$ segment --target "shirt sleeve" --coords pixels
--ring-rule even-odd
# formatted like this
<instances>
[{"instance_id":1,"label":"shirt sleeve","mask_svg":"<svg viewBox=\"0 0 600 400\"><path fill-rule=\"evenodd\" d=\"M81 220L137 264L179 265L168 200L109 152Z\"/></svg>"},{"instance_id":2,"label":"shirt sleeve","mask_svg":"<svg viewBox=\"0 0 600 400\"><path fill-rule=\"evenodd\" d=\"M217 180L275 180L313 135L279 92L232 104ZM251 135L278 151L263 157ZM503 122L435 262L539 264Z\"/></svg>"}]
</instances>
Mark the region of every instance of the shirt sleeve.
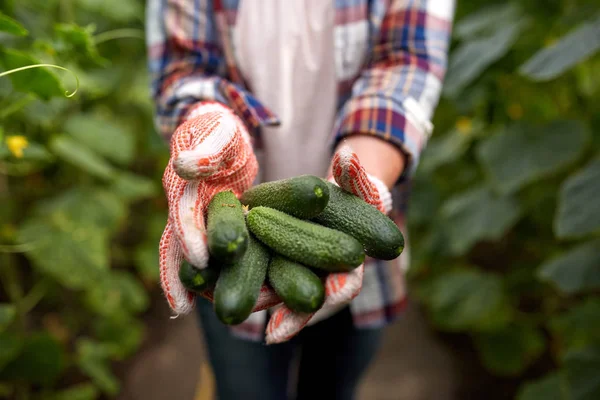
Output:
<instances>
[{"instance_id":1,"label":"shirt sleeve","mask_svg":"<svg viewBox=\"0 0 600 400\"><path fill-rule=\"evenodd\" d=\"M427 142L433 128L430 120L438 102L447 65L448 50L455 4L454 0L428 0L416 1L392 0L386 11L365 68L353 85L351 95L339 111L334 128L337 143L345 137L354 134L371 134L395 144L406 155L406 166L400 180L411 176L417 168L420 154Z\"/></svg>"},{"instance_id":2,"label":"shirt sleeve","mask_svg":"<svg viewBox=\"0 0 600 400\"><path fill-rule=\"evenodd\" d=\"M278 124L277 117L265 107L245 89L243 85L230 79L230 73L219 36L218 25L212 0L148 0L146 8L146 40L152 97L155 103L155 123L161 135L168 140L190 108L198 102L211 100L220 102L232 108L250 128L256 128L263 124Z\"/></svg>"}]
</instances>

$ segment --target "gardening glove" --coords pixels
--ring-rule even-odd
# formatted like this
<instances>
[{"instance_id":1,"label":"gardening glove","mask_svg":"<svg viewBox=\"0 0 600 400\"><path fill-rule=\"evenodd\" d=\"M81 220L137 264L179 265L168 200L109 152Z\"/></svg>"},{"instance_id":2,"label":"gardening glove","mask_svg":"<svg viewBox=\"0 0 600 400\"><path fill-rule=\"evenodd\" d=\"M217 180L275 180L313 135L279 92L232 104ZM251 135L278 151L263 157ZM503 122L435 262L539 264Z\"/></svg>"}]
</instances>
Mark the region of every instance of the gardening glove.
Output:
<instances>
[{"instance_id":1,"label":"gardening glove","mask_svg":"<svg viewBox=\"0 0 600 400\"><path fill-rule=\"evenodd\" d=\"M301 331L306 325L310 325L326 318L343 308L361 292L364 269L364 263L355 269L349 272L332 273L327 276L325 282L325 300L323 306L315 313L310 314L294 312L284 305L278 306L269 320L266 331L266 344L273 344L287 341ZM349 147L345 146L336 152L332 160L332 176L329 180L343 189L359 197L385 214L389 213L392 207L392 199L389 191L385 184L375 177L368 174L361 165L357 156Z\"/></svg>"},{"instance_id":2,"label":"gardening glove","mask_svg":"<svg viewBox=\"0 0 600 400\"><path fill-rule=\"evenodd\" d=\"M168 220L159 244L160 278L162 289L170 307L177 315L189 313L194 308L195 294L187 290L179 280L178 274L183 258L198 269L207 268L209 256L207 244L205 214L210 201L215 194L224 190L232 190L238 199L244 191L251 187L258 172L258 163L252 148L251 138L243 122L227 106L214 102L202 102L192 108L173 134L170 147L170 159L163 175L163 185L168 201ZM273 290L263 286L254 311L262 310L280 302ZM212 299L211 293L207 293L205 297Z\"/></svg>"}]
</instances>

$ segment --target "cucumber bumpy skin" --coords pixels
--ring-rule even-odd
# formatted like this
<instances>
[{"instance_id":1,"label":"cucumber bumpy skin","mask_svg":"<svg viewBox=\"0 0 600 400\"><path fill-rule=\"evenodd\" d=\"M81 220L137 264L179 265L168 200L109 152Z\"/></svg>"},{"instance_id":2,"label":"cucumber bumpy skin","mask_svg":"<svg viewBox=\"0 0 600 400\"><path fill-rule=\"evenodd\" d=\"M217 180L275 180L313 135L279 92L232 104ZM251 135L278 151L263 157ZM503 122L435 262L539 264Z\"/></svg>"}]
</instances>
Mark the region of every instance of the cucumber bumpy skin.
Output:
<instances>
[{"instance_id":1,"label":"cucumber bumpy skin","mask_svg":"<svg viewBox=\"0 0 600 400\"><path fill-rule=\"evenodd\" d=\"M318 177L313 175L300 175L300 176L262 183L251 188L242 194L241 199L242 203L251 209L258 206L264 206L276 209L290 215L303 219L309 219L317 215L324 210L329 200L329 190L325 181Z\"/></svg>"},{"instance_id":2,"label":"cucumber bumpy skin","mask_svg":"<svg viewBox=\"0 0 600 400\"><path fill-rule=\"evenodd\" d=\"M403 234L391 218L363 200L333 184L329 182L330 200L325 210L311 220L321 225L346 233L361 242L364 247L366 255L380 260L391 260L396 258L402 253L405 244Z\"/></svg>"},{"instance_id":3,"label":"cucumber bumpy skin","mask_svg":"<svg viewBox=\"0 0 600 400\"><path fill-rule=\"evenodd\" d=\"M188 262L184 260L179 270L178 275L181 282L186 289L195 293L199 294L212 287L216 284L220 271L218 266L212 258L207 267L203 269L199 269L193 266Z\"/></svg>"},{"instance_id":4,"label":"cucumber bumpy skin","mask_svg":"<svg viewBox=\"0 0 600 400\"><path fill-rule=\"evenodd\" d=\"M313 313L323 306L325 298L325 291L323 283L317 275L305 266L287 259L276 254L272 259L268 269L268 276L269 282L275 291L287 307L294 311L302 313Z\"/></svg>"},{"instance_id":5,"label":"cucumber bumpy skin","mask_svg":"<svg viewBox=\"0 0 600 400\"><path fill-rule=\"evenodd\" d=\"M251 313L257 301L263 283L266 277L271 253L257 239L249 234L248 247L242 258L232 264L222 266L220 274L215 287L213 304L216 315L225 325L236 325L242 323Z\"/></svg>"},{"instance_id":6,"label":"cucumber bumpy skin","mask_svg":"<svg viewBox=\"0 0 600 400\"><path fill-rule=\"evenodd\" d=\"M223 263L231 263L241 258L247 249L248 237L249 234L246 226L244 214L241 203L231 190L220 192L213 196L207 209L207 244L210 255L216 258Z\"/></svg>"},{"instance_id":7,"label":"cucumber bumpy skin","mask_svg":"<svg viewBox=\"0 0 600 400\"><path fill-rule=\"evenodd\" d=\"M259 206L249 211L247 215L247 224L249 229L258 239L277 253L295 261L310 267L318 268L332 272L340 272L353 270L364 262L365 254L361 243L349 235L317 224L309 221L299 219L280 211L263 206Z\"/></svg>"}]
</instances>

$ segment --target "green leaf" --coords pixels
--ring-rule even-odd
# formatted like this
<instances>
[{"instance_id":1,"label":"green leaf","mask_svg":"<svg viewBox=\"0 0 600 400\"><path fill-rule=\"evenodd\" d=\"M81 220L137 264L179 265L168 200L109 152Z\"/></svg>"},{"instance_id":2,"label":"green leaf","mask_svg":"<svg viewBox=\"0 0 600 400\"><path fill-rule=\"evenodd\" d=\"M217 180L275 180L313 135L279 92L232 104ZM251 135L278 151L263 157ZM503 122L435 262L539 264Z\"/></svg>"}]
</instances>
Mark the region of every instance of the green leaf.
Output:
<instances>
[{"instance_id":1,"label":"green leaf","mask_svg":"<svg viewBox=\"0 0 600 400\"><path fill-rule=\"evenodd\" d=\"M149 299L144 288L134 275L124 271L113 271L110 275L90 286L86 295L86 302L89 308L100 315L105 316L112 316L117 315L122 312L131 313L136 313L145 310L149 303Z\"/></svg>"},{"instance_id":2,"label":"green leaf","mask_svg":"<svg viewBox=\"0 0 600 400\"><path fill-rule=\"evenodd\" d=\"M42 397L42 400L94 400L98 398L100 394L97 388L93 384L89 383L82 383L70 387L67 389Z\"/></svg>"},{"instance_id":3,"label":"green leaf","mask_svg":"<svg viewBox=\"0 0 600 400\"><path fill-rule=\"evenodd\" d=\"M88 225L81 226L75 221L70 220L66 214L57 213L45 220L33 218L24 223L20 228L18 234L18 240L22 243L33 243L33 249L29 250L26 254L36 268L57 280L60 284L72 289L80 289L95 285L108 268L108 240L105 230Z\"/></svg>"},{"instance_id":4,"label":"green leaf","mask_svg":"<svg viewBox=\"0 0 600 400\"><path fill-rule=\"evenodd\" d=\"M462 254L470 249L472 245L482 240L498 240L516 223L522 213L517 201L511 197L501 197L494 195L490 189L484 187L470 190L456 195L447 200L443 205L441 211L444 225L448 231L449 245L454 254Z\"/></svg>"},{"instance_id":5,"label":"green leaf","mask_svg":"<svg viewBox=\"0 0 600 400\"><path fill-rule=\"evenodd\" d=\"M144 199L150 198L158 194L159 190L156 183L152 180L146 177L126 172L118 173L113 182L113 191L126 201L133 202Z\"/></svg>"},{"instance_id":6,"label":"green leaf","mask_svg":"<svg viewBox=\"0 0 600 400\"><path fill-rule=\"evenodd\" d=\"M82 372L92 379L93 382L105 393L110 396L114 396L119 392L120 388L119 382L110 370L110 356L111 352L110 347L105 344L99 343L89 339L82 338L78 340L76 345L77 351L77 363Z\"/></svg>"},{"instance_id":7,"label":"green leaf","mask_svg":"<svg viewBox=\"0 0 600 400\"><path fill-rule=\"evenodd\" d=\"M121 165L127 165L133 160L134 154L134 139L130 131L113 119L90 113L85 113L74 115L66 121L64 129L69 134L75 139L96 153Z\"/></svg>"},{"instance_id":8,"label":"green leaf","mask_svg":"<svg viewBox=\"0 0 600 400\"><path fill-rule=\"evenodd\" d=\"M454 35L461 40L469 39L478 35L485 34L491 31L496 31L505 25L521 17L521 11L519 7L513 3L506 3L504 4L497 4L485 7L460 19L453 29Z\"/></svg>"},{"instance_id":9,"label":"green leaf","mask_svg":"<svg viewBox=\"0 0 600 400\"><path fill-rule=\"evenodd\" d=\"M549 324L554 337L561 343L562 347L570 350L579 349L594 344L600 344L600 299L596 298L589 298L583 302L573 307L567 311L553 318Z\"/></svg>"},{"instance_id":10,"label":"green leaf","mask_svg":"<svg viewBox=\"0 0 600 400\"><path fill-rule=\"evenodd\" d=\"M134 20L139 20L144 12L143 8L138 1L130 0L106 0L99 2L96 0L77 0L77 4L86 9L93 15L100 15L116 22L122 23Z\"/></svg>"},{"instance_id":11,"label":"green leaf","mask_svg":"<svg viewBox=\"0 0 600 400\"><path fill-rule=\"evenodd\" d=\"M545 126L537 127L525 124L515 124L481 142L477 149L477 155L479 162L483 165L495 184L502 193L511 193L530 183L562 169L578 159L581 155L589 141L590 135L584 124L578 121L567 121L555 121Z\"/></svg>"},{"instance_id":12,"label":"green leaf","mask_svg":"<svg viewBox=\"0 0 600 400\"><path fill-rule=\"evenodd\" d=\"M563 239L580 237L600 230L600 207L598 207L598 199L600 199L600 159L595 159L588 164L584 169L568 178L561 186L558 207L554 222L554 230L557 237Z\"/></svg>"},{"instance_id":13,"label":"green leaf","mask_svg":"<svg viewBox=\"0 0 600 400\"><path fill-rule=\"evenodd\" d=\"M458 130L454 130L443 136L431 140L424 151L422 156L419 168L423 173L427 174L431 173L441 166L452 162L458 159L465 153L472 138L471 136L460 132Z\"/></svg>"},{"instance_id":14,"label":"green leaf","mask_svg":"<svg viewBox=\"0 0 600 400\"><path fill-rule=\"evenodd\" d=\"M0 303L0 332L2 332L11 324L14 319L16 315L16 307L12 304Z\"/></svg>"},{"instance_id":15,"label":"green leaf","mask_svg":"<svg viewBox=\"0 0 600 400\"><path fill-rule=\"evenodd\" d=\"M108 346L110 346L111 354L117 359L122 360L133 355L139 348L144 337L144 324L128 315L121 314L112 318L98 318L94 320L93 326L94 332L96 337Z\"/></svg>"},{"instance_id":16,"label":"green leaf","mask_svg":"<svg viewBox=\"0 0 600 400\"><path fill-rule=\"evenodd\" d=\"M568 391L567 384L564 377L561 373L554 372L536 381L530 382L527 383L520 388L516 398L518 400L571 400L567 393Z\"/></svg>"},{"instance_id":17,"label":"green leaf","mask_svg":"<svg viewBox=\"0 0 600 400\"><path fill-rule=\"evenodd\" d=\"M64 135L52 138L49 144L50 149L59 157L68 162L97 177L107 180L113 178L115 172L113 167L91 150L78 142Z\"/></svg>"},{"instance_id":18,"label":"green leaf","mask_svg":"<svg viewBox=\"0 0 600 400\"><path fill-rule=\"evenodd\" d=\"M42 202L38 203L35 212L39 217L48 216L52 218L62 218L63 215L75 225L84 226L88 226L113 232L118 228L119 224L126 217L127 209L126 205L115 193L102 189L90 187L77 187Z\"/></svg>"},{"instance_id":19,"label":"green leaf","mask_svg":"<svg viewBox=\"0 0 600 400\"><path fill-rule=\"evenodd\" d=\"M446 96L455 97L487 68L506 54L526 26L526 20L519 18L508 22L499 27L493 34L482 37L478 35L474 36L474 39L462 43L458 48L454 50L450 58L443 91Z\"/></svg>"},{"instance_id":20,"label":"green leaf","mask_svg":"<svg viewBox=\"0 0 600 400\"><path fill-rule=\"evenodd\" d=\"M2 32L18 36L27 36L28 32L19 22L11 18L0 11L0 32Z\"/></svg>"},{"instance_id":21,"label":"green leaf","mask_svg":"<svg viewBox=\"0 0 600 400\"><path fill-rule=\"evenodd\" d=\"M94 26L81 27L75 24L60 23L55 25L54 29L59 41L59 47L68 47L68 51L76 55L80 58L92 61L100 65L106 66L108 60L104 59L98 52L93 36L95 30Z\"/></svg>"},{"instance_id":22,"label":"green leaf","mask_svg":"<svg viewBox=\"0 0 600 400\"><path fill-rule=\"evenodd\" d=\"M37 94L41 99L48 100L54 96L63 96L65 91L57 75L49 68L44 67L37 67L12 73L6 77L10 79L15 90L23 92ZM35 64L40 64L41 62L27 54L13 49L2 49L0 52L0 62L6 70L10 70Z\"/></svg>"},{"instance_id":23,"label":"green leaf","mask_svg":"<svg viewBox=\"0 0 600 400\"><path fill-rule=\"evenodd\" d=\"M145 242L135 250L135 266L142 279L151 282L158 282L160 274L159 267L159 249L158 242L150 242Z\"/></svg>"},{"instance_id":24,"label":"green leaf","mask_svg":"<svg viewBox=\"0 0 600 400\"><path fill-rule=\"evenodd\" d=\"M494 374L505 376L512 376L520 374L538 358L545 349L545 343L544 338L540 332L533 327L528 325L519 324L517 325L511 325L497 331L482 333L476 336L475 341L479 353L484 365Z\"/></svg>"},{"instance_id":25,"label":"green leaf","mask_svg":"<svg viewBox=\"0 0 600 400\"><path fill-rule=\"evenodd\" d=\"M543 49L539 51L520 67L519 72L524 75L536 81L545 81L553 79L560 75L577 64L590 57L600 49L600 17L583 24L575 30L569 33L553 46Z\"/></svg>"},{"instance_id":26,"label":"green leaf","mask_svg":"<svg viewBox=\"0 0 600 400\"><path fill-rule=\"evenodd\" d=\"M15 334L10 332L0 332L0 377L5 366L15 359L19 354L23 346L23 343L21 338Z\"/></svg>"},{"instance_id":27,"label":"green leaf","mask_svg":"<svg viewBox=\"0 0 600 400\"><path fill-rule=\"evenodd\" d=\"M433 321L445 330L454 331L463 331L467 330L482 331L498 329L506 325L510 317L510 310L500 277L494 275L472 270L458 270L443 274L434 280L432 284L429 302L431 310Z\"/></svg>"},{"instance_id":28,"label":"green leaf","mask_svg":"<svg viewBox=\"0 0 600 400\"><path fill-rule=\"evenodd\" d=\"M31 384L50 385L56 381L61 375L66 365L63 348L53 337L43 331L29 335L25 340L21 351L17 357L8 364L0 374L0 380L12 380L23 381Z\"/></svg>"},{"instance_id":29,"label":"green leaf","mask_svg":"<svg viewBox=\"0 0 600 400\"><path fill-rule=\"evenodd\" d=\"M569 399L576 400L597 400L600 396L600 347L595 346L570 352L565 356L564 365L565 372L570 391L570 395Z\"/></svg>"},{"instance_id":30,"label":"green leaf","mask_svg":"<svg viewBox=\"0 0 600 400\"><path fill-rule=\"evenodd\" d=\"M558 289L567 294L572 294L583 291L596 289L600 288L600 239L596 239L582 244L574 248L560 256L546 262L539 267L538 275L540 279L553 283Z\"/></svg>"}]
</instances>

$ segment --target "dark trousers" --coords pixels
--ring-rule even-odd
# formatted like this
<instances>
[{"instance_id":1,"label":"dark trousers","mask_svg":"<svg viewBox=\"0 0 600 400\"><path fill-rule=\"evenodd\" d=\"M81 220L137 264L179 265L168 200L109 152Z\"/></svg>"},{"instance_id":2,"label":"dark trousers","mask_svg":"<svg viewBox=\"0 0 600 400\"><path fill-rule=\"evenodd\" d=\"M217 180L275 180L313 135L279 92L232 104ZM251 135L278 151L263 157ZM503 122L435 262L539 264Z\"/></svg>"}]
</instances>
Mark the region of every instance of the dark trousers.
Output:
<instances>
[{"instance_id":1,"label":"dark trousers","mask_svg":"<svg viewBox=\"0 0 600 400\"><path fill-rule=\"evenodd\" d=\"M350 311L346 308L335 315L312 326L306 327L295 337L288 342L268 346L263 343L252 342L237 338L231 335L227 327L218 320L212 308L212 304L203 298L199 298L197 308L210 362L215 376L218 400L284 400L292 398L299 400L311 399L344 400L354 399L356 390L361 378L372 360L379 346L382 333L381 329L358 330L353 326Z\"/></svg>"}]
</instances>

